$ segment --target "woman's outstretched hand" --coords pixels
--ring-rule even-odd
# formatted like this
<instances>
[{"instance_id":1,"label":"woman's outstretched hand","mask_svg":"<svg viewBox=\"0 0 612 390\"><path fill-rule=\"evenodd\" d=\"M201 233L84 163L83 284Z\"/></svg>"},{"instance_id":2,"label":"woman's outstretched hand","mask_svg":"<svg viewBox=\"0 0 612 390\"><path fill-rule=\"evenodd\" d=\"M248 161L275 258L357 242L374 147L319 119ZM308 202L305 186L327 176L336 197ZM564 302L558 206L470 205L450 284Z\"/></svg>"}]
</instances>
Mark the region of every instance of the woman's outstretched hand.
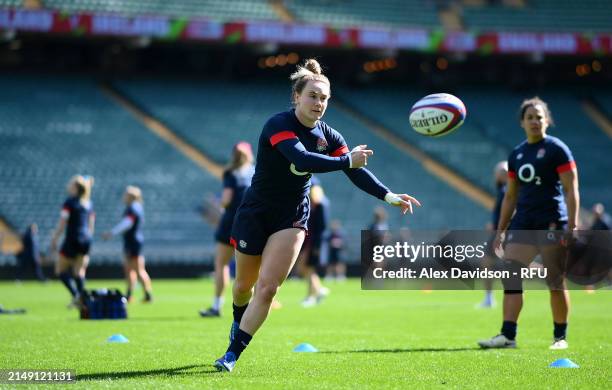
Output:
<instances>
[{"instance_id":1,"label":"woman's outstretched hand","mask_svg":"<svg viewBox=\"0 0 612 390\"><path fill-rule=\"evenodd\" d=\"M386 202L393 206L400 207L402 214L406 214L408 212L413 213L413 203L420 207L421 205L419 201L415 198L409 195L405 194L395 194L390 192L386 194L385 199Z\"/></svg>"}]
</instances>

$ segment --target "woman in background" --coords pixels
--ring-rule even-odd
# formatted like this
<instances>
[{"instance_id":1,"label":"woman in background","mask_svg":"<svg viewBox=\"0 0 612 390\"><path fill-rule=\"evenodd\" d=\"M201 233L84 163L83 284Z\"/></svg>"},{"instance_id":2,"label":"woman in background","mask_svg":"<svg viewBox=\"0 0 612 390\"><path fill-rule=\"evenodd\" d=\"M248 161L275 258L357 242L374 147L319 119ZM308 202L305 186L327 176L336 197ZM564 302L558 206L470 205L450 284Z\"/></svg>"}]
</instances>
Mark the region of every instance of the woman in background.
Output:
<instances>
[{"instance_id":1,"label":"woman in background","mask_svg":"<svg viewBox=\"0 0 612 390\"><path fill-rule=\"evenodd\" d=\"M68 307L78 307L80 298L84 292L86 271L89 260L88 254L90 250L94 231L95 217L91 200L92 189L94 181L93 177L77 175L70 180L67 189L69 196L63 205L58 223L51 240L51 252L56 252L58 239L64 234L64 240L61 246L58 260L56 264L56 273L71 294L72 300Z\"/></svg>"},{"instance_id":2,"label":"woman in background","mask_svg":"<svg viewBox=\"0 0 612 390\"><path fill-rule=\"evenodd\" d=\"M223 190L220 205L224 210L215 233L216 247L214 264L215 280L213 304L209 309L200 311L201 317L220 317L222 308L224 291L229 282L229 263L233 256L234 252L230 236L235 214L242 200L244 194L250 185L254 170L253 165L253 155L251 145L244 141L236 144L232 150L232 157L223 174Z\"/></svg>"},{"instance_id":3,"label":"woman in background","mask_svg":"<svg viewBox=\"0 0 612 390\"><path fill-rule=\"evenodd\" d=\"M124 269L127 286L127 291L126 298L131 301L133 291L137 280L140 281L144 289L144 295L143 302L147 303L152 301L152 287L151 280L145 268L145 259L142 251L144 240L142 229L144 222L144 213L142 192L140 188L133 186L127 186L123 197L123 201L126 205L122 220L109 232L103 233L103 238L107 240L116 235L122 234L124 243Z\"/></svg>"}]
</instances>

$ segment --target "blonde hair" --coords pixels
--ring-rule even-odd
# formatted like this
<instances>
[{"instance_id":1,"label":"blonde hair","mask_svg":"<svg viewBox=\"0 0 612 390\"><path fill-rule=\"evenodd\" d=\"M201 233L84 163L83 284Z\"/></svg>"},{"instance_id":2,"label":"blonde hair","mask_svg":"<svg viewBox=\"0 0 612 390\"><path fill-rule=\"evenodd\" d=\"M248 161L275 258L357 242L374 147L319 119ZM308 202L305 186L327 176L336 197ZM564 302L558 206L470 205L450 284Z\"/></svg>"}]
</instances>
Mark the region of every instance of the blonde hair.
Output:
<instances>
[{"instance_id":1,"label":"blonde hair","mask_svg":"<svg viewBox=\"0 0 612 390\"><path fill-rule=\"evenodd\" d=\"M326 83L331 86L329 79L323 74L321 66L317 60L310 58L312 59L307 59L303 65L298 65L296 71L290 75L290 80L293 80L292 93L292 101L295 105L295 96L301 94L308 81L321 81Z\"/></svg>"},{"instance_id":2,"label":"blonde hair","mask_svg":"<svg viewBox=\"0 0 612 390\"><path fill-rule=\"evenodd\" d=\"M320 204L323 200L325 196L322 186L315 184L317 185L312 185L310 191L310 199L313 204Z\"/></svg>"},{"instance_id":3,"label":"blonde hair","mask_svg":"<svg viewBox=\"0 0 612 390\"><path fill-rule=\"evenodd\" d=\"M91 176L76 175L71 178L70 183L76 187L77 192L77 196L82 200L89 200L91 197L92 189L94 182L94 178Z\"/></svg>"},{"instance_id":4,"label":"blonde hair","mask_svg":"<svg viewBox=\"0 0 612 390\"><path fill-rule=\"evenodd\" d=\"M252 164L253 160L253 154L251 144L245 141L242 141L233 146L232 153L232 157L230 161L226 167L226 171L232 171L236 169L240 168L247 164Z\"/></svg>"},{"instance_id":5,"label":"blonde hair","mask_svg":"<svg viewBox=\"0 0 612 390\"><path fill-rule=\"evenodd\" d=\"M494 173L496 173L497 174L499 172L507 173L508 169L508 163L505 159L504 161L499 161L495 166Z\"/></svg>"},{"instance_id":6,"label":"blonde hair","mask_svg":"<svg viewBox=\"0 0 612 390\"><path fill-rule=\"evenodd\" d=\"M133 200L142 203L143 199L142 194L142 192L140 188L136 186L128 185L125 190L126 194L127 194L133 198Z\"/></svg>"}]
</instances>

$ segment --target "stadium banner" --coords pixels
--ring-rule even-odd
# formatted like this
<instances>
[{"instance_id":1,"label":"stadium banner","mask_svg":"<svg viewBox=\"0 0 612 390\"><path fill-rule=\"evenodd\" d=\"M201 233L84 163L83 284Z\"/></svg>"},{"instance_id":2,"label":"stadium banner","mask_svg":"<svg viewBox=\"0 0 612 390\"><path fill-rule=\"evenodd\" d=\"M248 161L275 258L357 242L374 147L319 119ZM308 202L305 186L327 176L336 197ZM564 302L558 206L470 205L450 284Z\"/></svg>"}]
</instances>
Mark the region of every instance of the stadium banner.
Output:
<instances>
[{"instance_id":1,"label":"stadium banner","mask_svg":"<svg viewBox=\"0 0 612 390\"><path fill-rule=\"evenodd\" d=\"M274 43L326 47L403 50L429 52L449 52L478 53L482 55L536 53L559 55L612 55L612 33L555 33L505 32L450 32L417 28L395 28L375 27L336 28L319 24L286 23L271 21L221 22L197 18L176 18L158 15L127 16L123 14L63 12L43 9L35 10L4 8L0 10L0 30L5 30L63 34L78 36L102 36L149 37L162 40L203 40L229 44L246 43Z\"/></svg>"},{"instance_id":2,"label":"stadium banner","mask_svg":"<svg viewBox=\"0 0 612 390\"><path fill-rule=\"evenodd\" d=\"M381 28L376 29L372 28L365 28L357 30L358 36L357 47L364 48L373 48L378 49L382 48L389 49L424 50L430 48L430 35L428 31L423 29L414 29L410 30L402 29L398 29L394 30Z\"/></svg>"},{"instance_id":3,"label":"stadium banner","mask_svg":"<svg viewBox=\"0 0 612 390\"><path fill-rule=\"evenodd\" d=\"M412 230L405 229L397 231L361 231L361 282L363 290L388 290L393 289L416 290L470 290L486 288L486 280L490 281L494 289L518 290L527 289L584 289L586 285L590 288L609 288L612 283L612 231L597 231L585 230L570 232L555 230L513 230L505 233L501 246L495 246L494 233L486 230ZM534 254L534 248L538 248L540 252Z\"/></svg>"}]
</instances>

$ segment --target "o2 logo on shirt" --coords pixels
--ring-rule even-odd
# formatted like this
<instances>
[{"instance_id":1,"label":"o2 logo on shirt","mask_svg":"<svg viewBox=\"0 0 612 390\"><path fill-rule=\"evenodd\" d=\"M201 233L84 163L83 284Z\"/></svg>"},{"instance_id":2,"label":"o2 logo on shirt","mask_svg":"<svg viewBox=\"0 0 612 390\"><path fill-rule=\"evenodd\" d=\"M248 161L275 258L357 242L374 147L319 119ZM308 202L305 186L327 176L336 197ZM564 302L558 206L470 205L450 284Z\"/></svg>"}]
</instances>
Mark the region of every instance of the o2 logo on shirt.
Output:
<instances>
[{"instance_id":1,"label":"o2 logo on shirt","mask_svg":"<svg viewBox=\"0 0 612 390\"><path fill-rule=\"evenodd\" d=\"M533 181L535 178L535 184L537 185L541 185L541 177L535 175L535 168L532 164L528 163L521 166L518 171L518 177L524 182L529 183Z\"/></svg>"},{"instance_id":2,"label":"o2 logo on shirt","mask_svg":"<svg viewBox=\"0 0 612 390\"><path fill-rule=\"evenodd\" d=\"M302 172L297 170L294 164L295 163L291 163L290 167L290 171L294 174L298 176L304 176L309 174L311 172Z\"/></svg>"}]
</instances>

